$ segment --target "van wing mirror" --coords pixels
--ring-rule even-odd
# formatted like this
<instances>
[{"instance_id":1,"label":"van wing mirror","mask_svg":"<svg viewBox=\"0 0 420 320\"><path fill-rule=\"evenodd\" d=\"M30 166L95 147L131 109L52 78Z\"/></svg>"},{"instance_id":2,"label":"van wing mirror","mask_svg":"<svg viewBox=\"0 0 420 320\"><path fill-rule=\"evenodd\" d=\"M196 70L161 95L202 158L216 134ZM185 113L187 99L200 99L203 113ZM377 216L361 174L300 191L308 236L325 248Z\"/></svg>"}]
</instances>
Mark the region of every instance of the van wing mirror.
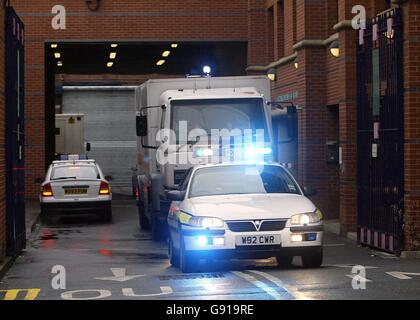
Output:
<instances>
[{"instance_id":1,"label":"van wing mirror","mask_svg":"<svg viewBox=\"0 0 420 320\"><path fill-rule=\"evenodd\" d=\"M136 118L136 128L137 136L140 137L146 137L148 134L148 128L147 119L147 115L137 115Z\"/></svg>"}]
</instances>

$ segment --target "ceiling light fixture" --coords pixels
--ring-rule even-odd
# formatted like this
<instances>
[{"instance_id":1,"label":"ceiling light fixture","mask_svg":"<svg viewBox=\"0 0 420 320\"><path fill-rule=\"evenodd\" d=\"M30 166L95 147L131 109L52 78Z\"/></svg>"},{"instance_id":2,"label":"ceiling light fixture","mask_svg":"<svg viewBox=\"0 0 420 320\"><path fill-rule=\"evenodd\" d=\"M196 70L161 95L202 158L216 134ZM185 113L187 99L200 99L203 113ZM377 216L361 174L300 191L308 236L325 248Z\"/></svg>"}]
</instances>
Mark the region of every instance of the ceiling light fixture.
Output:
<instances>
[{"instance_id":1,"label":"ceiling light fixture","mask_svg":"<svg viewBox=\"0 0 420 320\"><path fill-rule=\"evenodd\" d=\"M178 46L178 44L176 43L174 43L170 46L173 48L177 48Z\"/></svg>"},{"instance_id":2,"label":"ceiling light fixture","mask_svg":"<svg viewBox=\"0 0 420 320\"><path fill-rule=\"evenodd\" d=\"M111 48L114 48L118 47L118 44L114 43L112 45L111 43Z\"/></svg>"},{"instance_id":3,"label":"ceiling light fixture","mask_svg":"<svg viewBox=\"0 0 420 320\"><path fill-rule=\"evenodd\" d=\"M162 54L163 57L168 57L170 55L170 51L164 51Z\"/></svg>"},{"instance_id":4,"label":"ceiling light fixture","mask_svg":"<svg viewBox=\"0 0 420 320\"><path fill-rule=\"evenodd\" d=\"M56 59L60 59L61 57L61 53L60 52L56 52L55 51L54 56Z\"/></svg>"},{"instance_id":5,"label":"ceiling light fixture","mask_svg":"<svg viewBox=\"0 0 420 320\"><path fill-rule=\"evenodd\" d=\"M112 67L114 63L112 62L108 62L107 65L108 68Z\"/></svg>"},{"instance_id":6,"label":"ceiling light fixture","mask_svg":"<svg viewBox=\"0 0 420 320\"><path fill-rule=\"evenodd\" d=\"M53 49L57 48L58 46L58 44L52 44L49 46Z\"/></svg>"},{"instance_id":7,"label":"ceiling light fixture","mask_svg":"<svg viewBox=\"0 0 420 320\"><path fill-rule=\"evenodd\" d=\"M159 66L160 66L164 64L165 62L165 60L160 60L155 64Z\"/></svg>"},{"instance_id":8,"label":"ceiling light fixture","mask_svg":"<svg viewBox=\"0 0 420 320\"><path fill-rule=\"evenodd\" d=\"M111 52L109 58L111 59L115 59L117 54L116 52Z\"/></svg>"},{"instance_id":9,"label":"ceiling light fixture","mask_svg":"<svg viewBox=\"0 0 420 320\"><path fill-rule=\"evenodd\" d=\"M57 64L58 67L62 67L63 66L63 62L62 61L58 61Z\"/></svg>"}]
</instances>

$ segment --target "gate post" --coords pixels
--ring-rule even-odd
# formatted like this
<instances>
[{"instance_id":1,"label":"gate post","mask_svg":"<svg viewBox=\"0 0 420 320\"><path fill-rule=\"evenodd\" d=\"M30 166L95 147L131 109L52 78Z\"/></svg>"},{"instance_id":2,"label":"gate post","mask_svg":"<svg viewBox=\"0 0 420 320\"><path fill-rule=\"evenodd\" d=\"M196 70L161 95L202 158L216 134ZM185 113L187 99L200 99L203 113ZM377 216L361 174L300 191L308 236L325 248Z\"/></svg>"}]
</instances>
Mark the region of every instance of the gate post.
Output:
<instances>
[{"instance_id":1,"label":"gate post","mask_svg":"<svg viewBox=\"0 0 420 320\"><path fill-rule=\"evenodd\" d=\"M6 132L5 139L6 151L6 201L6 231L7 237L6 250L6 254L10 256L16 256L26 245L25 205L24 182L25 178L24 147L24 39L24 26L12 7L6 7L6 62L5 66L6 74L6 84L5 88L6 102Z\"/></svg>"},{"instance_id":2,"label":"gate post","mask_svg":"<svg viewBox=\"0 0 420 320\"><path fill-rule=\"evenodd\" d=\"M0 146L0 163L2 164L0 167L0 195L1 193L0 202L0 261L2 261L5 255L6 249L6 218L5 197L3 196L5 193L5 165L4 167L6 153L5 152L4 134L5 130L5 93L5 76L4 69L1 69L0 78ZM0 64L4 67L5 51L5 45L4 38L0 36ZM0 30L1 34L4 34L5 26L5 9L2 7L0 7Z\"/></svg>"}]
</instances>

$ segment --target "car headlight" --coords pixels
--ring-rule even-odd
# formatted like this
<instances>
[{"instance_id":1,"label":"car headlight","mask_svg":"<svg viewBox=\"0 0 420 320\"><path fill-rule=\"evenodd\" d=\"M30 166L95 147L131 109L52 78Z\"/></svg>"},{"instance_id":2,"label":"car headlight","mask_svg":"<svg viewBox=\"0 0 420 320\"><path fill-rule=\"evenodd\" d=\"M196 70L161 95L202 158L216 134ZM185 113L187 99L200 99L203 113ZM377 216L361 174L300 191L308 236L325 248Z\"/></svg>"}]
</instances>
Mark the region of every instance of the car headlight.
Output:
<instances>
[{"instance_id":1,"label":"car headlight","mask_svg":"<svg viewBox=\"0 0 420 320\"><path fill-rule=\"evenodd\" d=\"M195 227L206 228L220 228L224 227L224 221L218 218L204 217L192 217L189 221L188 225Z\"/></svg>"},{"instance_id":2,"label":"car headlight","mask_svg":"<svg viewBox=\"0 0 420 320\"><path fill-rule=\"evenodd\" d=\"M306 225L315 223L319 223L322 219L322 215L320 211L318 210L312 213L298 214L291 217L291 221L290 221L292 225Z\"/></svg>"}]
</instances>

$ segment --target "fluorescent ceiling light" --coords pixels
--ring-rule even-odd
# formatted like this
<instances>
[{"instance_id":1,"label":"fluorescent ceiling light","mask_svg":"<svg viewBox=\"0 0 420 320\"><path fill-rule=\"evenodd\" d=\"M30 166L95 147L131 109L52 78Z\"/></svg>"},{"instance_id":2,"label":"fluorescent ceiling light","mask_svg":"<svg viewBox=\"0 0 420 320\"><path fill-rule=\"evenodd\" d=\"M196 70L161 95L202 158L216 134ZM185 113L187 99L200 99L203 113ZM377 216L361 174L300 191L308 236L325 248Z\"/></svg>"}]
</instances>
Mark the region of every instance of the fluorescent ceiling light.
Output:
<instances>
[{"instance_id":1,"label":"fluorescent ceiling light","mask_svg":"<svg viewBox=\"0 0 420 320\"><path fill-rule=\"evenodd\" d=\"M114 48L118 47L118 44L114 43L115 44L111 44L111 48Z\"/></svg>"},{"instance_id":2,"label":"fluorescent ceiling light","mask_svg":"<svg viewBox=\"0 0 420 320\"><path fill-rule=\"evenodd\" d=\"M107 67L112 67L113 66L113 62L108 62L107 65Z\"/></svg>"},{"instance_id":3,"label":"fluorescent ceiling light","mask_svg":"<svg viewBox=\"0 0 420 320\"><path fill-rule=\"evenodd\" d=\"M62 61L58 61L57 64L57 66L61 67L62 65L63 67L63 62Z\"/></svg>"},{"instance_id":4,"label":"fluorescent ceiling light","mask_svg":"<svg viewBox=\"0 0 420 320\"><path fill-rule=\"evenodd\" d=\"M55 52L54 55L56 59L62 58L61 57L61 53L59 52Z\"/></svg>"},{"instance_id":5,"label":"fluorescent ceiling light","mask_svg":"<svg viewBox=\"0 0 420 320\"><path fill-rule=\"evenodd\" d=\"M163 57L168 57L170 55L170 51L164 51L162 54Z\"/></svg>"},{"instance_id":6,"label":"fluorescent ceiling light","mask_svg":"<svg viewBox=\"0 0 420 320\"><path fill-rule=\"evenodd\" d=\"M178 44L176 43L174 43L170 46L173 48L177 48L178 46Z\"/></svg>"},{"instance_id":7,"label":"fluorescent ceiling light","mask_svg":"<svg viewBox=\"0 0 420 320\"><path fill-rule=\"evenodd\" d=\"M109 57L111 58L109 59L115 59L117 54L116 52L111 52Z\"/></svg>"},{"instance_id":8,"label":"fluorescent ceiling light","mask_svg":"<svg viewBox=\"0 0 420 320\"><path fill-rule=\"evenodd\" d=\"M165 62L165 60L160 60L155 64L159 66L160 66L164 64Z\"/></svg>"},{"instance_id":9,"label":"fluorescent ceiling light","mask_svg":"<svg viewBox=\"0 0 420 320\"><path fill-rule=\"evenodd\" d=\"M53 48L54 49L58 47L58 45L56 44L51 44L51 48Z\"/></svg>"}]
</instances>

